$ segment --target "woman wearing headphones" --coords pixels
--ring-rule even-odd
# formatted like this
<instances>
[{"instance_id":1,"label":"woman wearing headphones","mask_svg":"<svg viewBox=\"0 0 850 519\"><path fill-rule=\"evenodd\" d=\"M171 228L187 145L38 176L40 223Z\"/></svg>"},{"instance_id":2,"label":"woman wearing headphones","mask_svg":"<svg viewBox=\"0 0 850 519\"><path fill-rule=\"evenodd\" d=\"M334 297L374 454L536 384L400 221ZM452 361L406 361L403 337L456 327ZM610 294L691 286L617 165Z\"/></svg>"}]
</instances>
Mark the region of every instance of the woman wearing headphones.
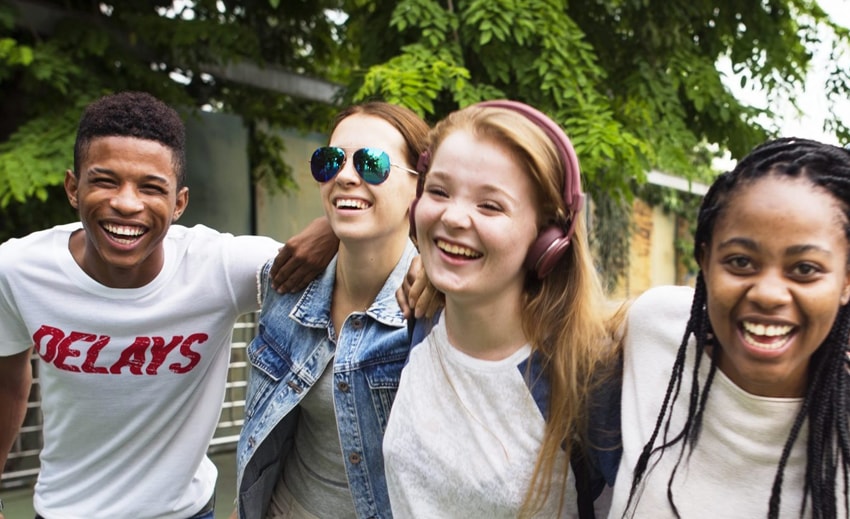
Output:
<instances>
[{"instance_id":1,"label":"woman wearing headphones","mask_svg":"<svg viewBox=\"0 0 850 519\"><path fill-rule=\"evenodd\" d=\"M445 296L445 308L432 332L412 352L402 376L384 442L385 465L393 512L397 517L578 517L571 460L587 446L588 397L594 369L609 362L613 350L607 347L602 293L589 253L582 208L578 163L569 140L551 119L527 105L509 101L489 101L459 110L437 124L431 135L431 149L420 169L428 169L415 206L415 230L424 268L430 282Z\"/></svg>"}]
</instances>

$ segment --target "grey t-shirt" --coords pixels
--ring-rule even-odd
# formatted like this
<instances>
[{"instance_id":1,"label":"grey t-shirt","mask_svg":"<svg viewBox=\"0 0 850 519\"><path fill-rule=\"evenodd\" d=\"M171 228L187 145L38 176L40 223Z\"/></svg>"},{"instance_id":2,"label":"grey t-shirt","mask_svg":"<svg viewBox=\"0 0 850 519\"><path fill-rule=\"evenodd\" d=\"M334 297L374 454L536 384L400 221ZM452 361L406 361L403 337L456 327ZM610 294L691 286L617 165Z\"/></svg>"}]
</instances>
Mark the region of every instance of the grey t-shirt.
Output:
<instances>
[{"instance_id":1,"label":"grey t-shirt","mask_svg":"<svg viewBox=\"0 0 850 519\"><path fill-rule=\"evenodd\" d=\"M315 384L301 402L301 411L293 448L285 462L282 477L275 490L276 495L286 491L281 486L282 482L297 503L313 515L324 518L357 518L345 471L333 402L333 370L331 361Z\"/></svg>"}]
</instances>

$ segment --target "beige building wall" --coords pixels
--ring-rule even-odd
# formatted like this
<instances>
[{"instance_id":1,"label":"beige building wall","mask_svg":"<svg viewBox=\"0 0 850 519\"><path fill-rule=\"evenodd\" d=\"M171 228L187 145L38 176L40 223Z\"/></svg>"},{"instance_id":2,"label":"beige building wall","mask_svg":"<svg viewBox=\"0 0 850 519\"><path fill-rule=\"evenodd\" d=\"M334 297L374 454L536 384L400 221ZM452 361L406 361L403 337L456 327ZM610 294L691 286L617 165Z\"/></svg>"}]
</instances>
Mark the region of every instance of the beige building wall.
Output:
<instances>
[{"instance_id":1,"label":"beige building wall","mask_svg":"<svg viewBox=\"0 0 850 519\"><path fill-rule=\"evenodd\" d=\"M627 298L636 297L651 287L680 283L681 272L677 265L677 257L675 245L679 225L674 215L666 214L661 208L653 207L637 198L632 204L632 231L628 274L612 296L616 298Z\"/></svg>"},{"instance_id":2,"label":"beige building wall","mask_svg":"<svg viewBox=\"0 0 850 519\"><path fill-rule=\"evenodd\" d=\"M665 214L662 208L654 207L652 211L653 230L650 242L650 285L652 286L676 284L676 253L675 249L676 231L676 216Z\"/></svg>"}]
</instances>

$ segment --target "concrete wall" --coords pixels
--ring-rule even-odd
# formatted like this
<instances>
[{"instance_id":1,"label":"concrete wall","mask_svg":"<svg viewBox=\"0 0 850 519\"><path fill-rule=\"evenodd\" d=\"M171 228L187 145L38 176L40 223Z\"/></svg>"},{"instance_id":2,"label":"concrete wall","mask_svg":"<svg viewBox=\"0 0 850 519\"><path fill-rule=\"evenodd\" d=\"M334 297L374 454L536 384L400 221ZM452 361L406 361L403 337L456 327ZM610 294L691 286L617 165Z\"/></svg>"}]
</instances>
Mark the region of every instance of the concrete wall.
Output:
<instances>
[{"instance_id":1,"label":"concrete wall","mask_svg":"<svg viewBox=\"0 0 850 519\"><path fill-rule=\"evenodd\" d=\"M236 234L250 234L253 230L251 181L247 153L247 131L239 117L226 114L201 113L186 120L187 136L187 184L189 188L189 204L179 223L189 226L200 223L224 232Z\"/></svg>"},{"instance_id":2,"label":"concrete wall","mask_svg":"<svg viewBox=\"0 0 850 519\"><path fill-rule=\"evenodd\" d=\"M187 162L190 203L179 223L186 225L203 224L221 231L237 234L258 234L270 236L283 242L323 213L316 183L309 172L309 158L313 150L327 141L327 137L318 133L302 134L295 132L283 132L286 149L282 152L286 161L291 165L299 188L295 193L283 194L260 185L253 188L247 153L248 133L240 118L226 114L204 113L187 118Z\"/></svg>"},{"instance_id":3,"label":"concrete wall","mask_svg":"<svg viewBox=\"0 0 850 519\"><path fill-rule=\"evenodd\" d=\"M312 177L309 167L309 159L316 147L327 144L327 137L318 133L304 134L293 132L282 132L286 148L283 152L284 158L293 169L293 175L299 187L297 191L289 194L274 192L261 184L256 190L256 232L274 237L282 241L295 234L313 219L324 215L317 182Z\"/></svg>"}]
</instances>

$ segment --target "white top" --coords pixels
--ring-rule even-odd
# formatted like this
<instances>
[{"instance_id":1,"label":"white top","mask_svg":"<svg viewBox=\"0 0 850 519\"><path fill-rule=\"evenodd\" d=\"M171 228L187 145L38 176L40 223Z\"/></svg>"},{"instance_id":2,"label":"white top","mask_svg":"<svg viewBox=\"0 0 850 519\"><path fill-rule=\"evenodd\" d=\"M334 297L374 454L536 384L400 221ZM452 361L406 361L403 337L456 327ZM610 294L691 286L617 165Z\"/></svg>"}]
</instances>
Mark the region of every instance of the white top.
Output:
<instances>
[{"instance_id":1,"label":"white top","mask_svg":"<svg viewBox=\"0 0 850 519\"><path fill-rule=\"evenodd\" d=\"M69 237L81 224L66 224L0 245L0 356L8 356L32 347L40 359L39 373L44 421L44 447L40 454L41 469L35 489L34 509L47 519L70 518L88 519L121 517L169 519L189 517L211 499L217 471L205 453L217 423L224 394L233 324L239 315L257 309L257 275L264 262L275 254L279 244L268 238L222 234L205 227L172 226L164 240L165 260L161 273L145 287L119 290L101 285L82 271L69 252Z\"/></svg>"},{"instance_id":2,"label":"white top","mask_svg":"<svg viewBox=\"0 0 850 519\"><path fill-rule=\"evenodd\" d=\"M718 370L709 393L700 437L690 458L683 459L673 485L673 496L682 518L703 518L746 519L766 517L772 487L780 456L802 401L798 398L771 398L752 395L739 388ZM675 358L690 312L693 290L686 287L662 287L648 291L636 300L629 311L626 343L622 403L623 454L615 486L610 518L622 518L632 481L632 471L643 447L651 435L663 400ZM644 476L645 485L635 517L674 517L666 496L669 476L679 453L678 446L667 449L659 463ZM806 457L805 450L808 428L804 425L785 469L780 514L784 518L798 518L801 505ZM692 377L694 348L691 344L669 437L680 431L686 415ZM700 377L704 382L710 361L706 356L701 367ZM840 517L844 517L842 496Z\"/></svg>"},{"instance_id":3,"label":"white top","mask_svg":"<svg viewBox=\"0 0 850 519\"><path fill-rule=\"evenodd\" d=\"M544 433L544 420L528 389L519 366L530 355L530 346L525 346L508 358L498 361L487 361L468 356L449 345L443 317L422 343L412 349L409 363L403 371L383 443L387 481L393 515L397 517L446 518L516 518L530 481ZM559 491L554 489L545 507L538 515L549 518L557 516ZM574 481L570 471L565 508L571 511L564 517L576 517Z\"/></svg>"}]
</instances>

